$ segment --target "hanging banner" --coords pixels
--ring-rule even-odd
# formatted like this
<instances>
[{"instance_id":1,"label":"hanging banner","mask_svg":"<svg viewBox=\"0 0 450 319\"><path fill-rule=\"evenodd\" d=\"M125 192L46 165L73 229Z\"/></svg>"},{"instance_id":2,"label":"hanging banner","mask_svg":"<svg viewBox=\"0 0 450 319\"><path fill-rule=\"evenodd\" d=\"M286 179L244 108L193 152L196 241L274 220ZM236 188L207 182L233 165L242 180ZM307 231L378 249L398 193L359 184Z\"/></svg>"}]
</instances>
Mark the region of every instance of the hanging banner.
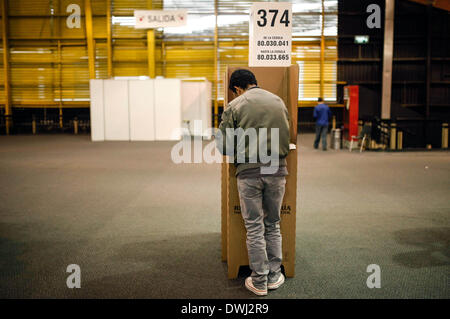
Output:
<instances>
[{"instance_id":1,"label":"hanging banner","mask_svg":"<svg viewBox=\"0 0 450 319\"><path fill-rule=\"evenodd\" d=\"M288 2L258 2L252 4L250 11L249 36L249 67L268 67L291 66L292 33L292 4Z\"/></svg>"},{"instance_id":2,"label":"hanging banner","mask_svg":"<svg viewBox=\"0 0 450 319\"><path fill-rule=\"evenodd\" d=\"M134 10L134 16L136 20L135 29L144 29L164 27L174 27L183 26L187 24L187 10Z\"/></svg>"}]
</instances>

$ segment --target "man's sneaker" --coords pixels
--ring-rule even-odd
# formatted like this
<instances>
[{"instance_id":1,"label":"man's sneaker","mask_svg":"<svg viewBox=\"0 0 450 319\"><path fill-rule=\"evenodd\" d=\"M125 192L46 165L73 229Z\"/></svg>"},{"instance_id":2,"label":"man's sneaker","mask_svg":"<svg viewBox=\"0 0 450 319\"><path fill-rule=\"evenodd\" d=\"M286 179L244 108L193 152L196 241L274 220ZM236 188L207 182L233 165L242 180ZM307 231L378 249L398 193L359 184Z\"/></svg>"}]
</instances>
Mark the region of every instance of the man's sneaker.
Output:
<instances>
[{"instance_id":1,"label":"man's sneaker","mask_svg":"<svg viewBox=\"0 0 450 319\"><path fill-rule=\"evenodd\" d=\"M268 285L267 286L269 290L273 290L278 288L285 282L285 278L283 274L280 274L279 278L276 282L272 283L268 283Z\"/></svg>"},{"instance_id":2,"label":"man's sneaker","mask_svg":"<svg viewBox=\"0 0 450 319\"><path fill-rule=\"evenodd\" d=\"M255 294L259 296L266 296L267 294L267 289L264 290L256 288L253 284L252 279L251 277L247 277L245 281L245 287L249 290Z\"/></svg>"}]
</instances>

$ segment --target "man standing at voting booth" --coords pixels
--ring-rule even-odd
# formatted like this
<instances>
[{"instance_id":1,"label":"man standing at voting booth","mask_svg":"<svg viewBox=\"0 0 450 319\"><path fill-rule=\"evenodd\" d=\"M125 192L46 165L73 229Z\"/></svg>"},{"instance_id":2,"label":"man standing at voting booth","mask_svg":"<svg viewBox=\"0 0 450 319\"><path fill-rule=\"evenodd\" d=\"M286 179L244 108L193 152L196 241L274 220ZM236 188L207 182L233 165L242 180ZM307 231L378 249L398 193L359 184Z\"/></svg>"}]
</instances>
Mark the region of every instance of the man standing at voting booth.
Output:
<instances>
[{"instance_id":1,"label":"man standing at voting booth","mask_svg":"<svg viewBox=\"0 0 450 319\"><path fill-rule=\"evenodd\" d=\"M284 283L285 277L281 272L282 256L282 241L280 229L280 210L285 192L286 178L288 172L286 166L286 157L289 152L290 135L289 130L289 113L282 99L276 95L258 87L256 78L251 71L244 69L238 69L232 73L229 83L229 87L236 96L229 104L222 114L222 120L216 135L216 142L221 153L232 157L236 170L237 184L243 220L247 233L246 241L250 268L253 274L245 280L245 287L257 295L262 296L267 295L268 289L276 289ZM270 161L266 160L269 155Z\"/></svg>"}]
</instances>

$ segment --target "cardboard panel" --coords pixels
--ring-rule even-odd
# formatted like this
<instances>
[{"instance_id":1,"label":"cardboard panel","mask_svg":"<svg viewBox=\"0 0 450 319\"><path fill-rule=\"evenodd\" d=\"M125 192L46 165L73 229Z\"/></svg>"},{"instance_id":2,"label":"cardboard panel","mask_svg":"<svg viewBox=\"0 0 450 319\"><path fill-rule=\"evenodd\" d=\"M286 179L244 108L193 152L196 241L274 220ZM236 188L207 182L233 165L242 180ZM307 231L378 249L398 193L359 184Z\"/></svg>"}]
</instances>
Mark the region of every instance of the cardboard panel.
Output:
<instances>
[{"instance_id":1,"label":"cardboard panel","mask_svg":"<svg viewBox=\"0 0 450 319\"><path fill-rule=\"evenodd\" d=\"M288 94L288 100L286 106L288 107L290 118L290 135L291 143L296 144L297 140L298 118L298 101L299 79L299 67L297 63L288 68L289 70L287 78L289 87Z\"/></svg>"},{"instance_id":2,"label":"cardboard panel","mask_svg":"<svg viewBox=\"0 0 450 319\"><path fill-rule=\"evenodd\" d=\"M246 244L246 231L241 213L241 209L237 187L236 169L234 164L228 164L227 173L227 227L227 251L228 273L228 278L236 278L238 274L240 266L249 264L248 259L248 254Z\"/></svg>"},{"instance_id":3,"label":"cardboard panel","mask_svg":"<svg viewBox=\"0 0 450 319\"><path fill-rule=\"evenodd\" d=\"M177 79L154 79L155 99L155 140L181 140L181 132L180 128L182 127L181 118L181 80Z\"/></svg>"},{"instance_id":4,"label":"cardboard panel","mask_svg":"<svg viewBox=\"0 0 450 319\"><path fill-rule=\"evenodd\" d=\"M154 80L129 80L129 103L130 125L130 139L133 141L151 141L155 139L154 108Z\"/></svg>"},{"instance_id":5,"label":"cardboard panel","mask_svg":"<svg viewBox=\"0 0 450 319\"><path fill-rule=\"evenodd\" d=\"M225 155L221 164L221 249L221 253L222 261L227 261L228 255L227 246L228 248L228 224L227 220L228 212L228 164L224 161L227 161Z\"/></svg>"},{"instance_id":6,"label":"cardboard panel","mask_svg":"<svg viewBox=\"0 0 450 319\"><path fill-rule=\"evenodd\" d=\"M222 156L221 173L221 235L222 257L222 261L227 261L228 255L228 224L227 220L228 216L228 165L226 162L227 156ZM227 92L228 78L229 80L228 68L226 68L224 73L223 82L225 85L225 92ZM224 108L226 108L229 101L228 94L224 94Z\"/></svg>"},{"instance_id":7,"label":"cardboard panel","mask_svg":"<svg viewBox=\"0 0 450 319\"><path fill-rule=\"evenodd\" d=\"M104 80L104 108L105 130L105 140L118 141L127 141L130 139L129 130L129 118L128 95L128 81L118 80Z\"/></svg>"},{"instance_id":8,"label":"cardboard panel","mask_svg":"<svg viewBox=\"0 0 450 319\"><path fill-rule=\"evenodd\" d=\"M239 267L243 265L248 265L248 256L246 244L246 231L241 213L241 209L237 187L237 178L235 177L236 169L233 164L225 164L227 166L227 189L226 193L227 199L227 225L226 229L228 272L229 278L236 278L239 271ZM286 158L287 162L287 167L289 174L286 178L286 189L282 204L280 226L282 237L282 244L283 264L286 276L290 277L294 277L295 273L295 252L296 218L297 165L297 150L291 150Z\"/></svg>"},{"instance_id":9,"label":"cardboard panel","mask_svg":"<svg viewBox=\"0 0 450 319\"><path fill-rule=\"evenodd\" d=\"M240 265L248 265L248 257L246 245L246 232L240 209L239 195L237 189L237 181L235 175L236 170L233 164L228 164L223 162L222 169L222 260L226 256L228 267L228 278L237 278ZM280 226L282 235L283 264L286 276L291 277L295 276L295 249L296 215L297 167L297 150L291 150L286 159L289 174L286 178L286 190L282 205ZM296 144L297 132L298 65L294 65L288 68L247 68L255 74L259 86L281 97L288 108L291 123L290 142ZM228 89L229 77L236 68L230 66L225 74L225 107L234 97L232 91Z\"/></svg>"},{"instance_id":10,"label":"cardboard panel","mask_svg":"<svg viewBox=\"0 0 450 319\"><path fill-rule=\"evenodd\" d=\"M90 79L90 114L91 136L91 141L105 141L104 128L104 99L103 84L103 80Z\"/></svg>"},{"instance_id":11,"label":"cardboard panel","mask_svg":"<svg viewBox=\"0 0 450 319\"><path fill-rule=\"evenodd\" d=\"M286 276L290 277L294 277L295 273L295 257L296 235L297 197L296 199L297 191L297 150L291 150L286 158L287 162L287 169L289 174L286 178L286 188L281 210L281 219L280 226L282 237L282 245L283 261L282 263L285 269Z\"/></svg>"}]
</instances>

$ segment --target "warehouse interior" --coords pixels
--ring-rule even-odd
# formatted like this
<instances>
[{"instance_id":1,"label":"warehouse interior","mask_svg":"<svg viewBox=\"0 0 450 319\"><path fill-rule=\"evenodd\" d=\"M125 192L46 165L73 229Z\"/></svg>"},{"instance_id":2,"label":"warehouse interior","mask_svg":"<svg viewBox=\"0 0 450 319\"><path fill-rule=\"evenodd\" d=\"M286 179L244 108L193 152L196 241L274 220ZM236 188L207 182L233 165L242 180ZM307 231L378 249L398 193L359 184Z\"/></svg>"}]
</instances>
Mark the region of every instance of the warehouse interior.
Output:
<instances>
[{"instance_id":1,"label":"warehouse interior","mask_svg":"<svg viewBox=\"0 0 450 319\"><path fill-rule=\"evenodd\" d=\"M171 153L180 136L174 139L133 140L130 126L126 139L94 139L93 114L93 85L109 81L176 80L189 90L198 83L206 84L205 122L217 129L226 103L226 69L249 66L249 9L254 1L200 0L1 0L0 129L0 292L1 298L212 298L239 299L254 298L242 285L251 270L241 267L237 278L227 278L227 262L222 259L221 163L174 163ZM276 299L331 298L449 298L450 242L450 159L448 151L448 125L450 117L450 2L443 0L292 0L292 42L291 63L299 67L297 111L297 169L295 239L295 276L267 297ZM135 29L134 10L188 10L187 24L182 27ZM349 88L357 86L359 91L357 128L359 137L367 126L371 128L365 142L358 138L354 149L331 133L348 125ZM330 148L327 153L313 148L315 120L312 113L321 96L334 114L330 126ZM68 265L78 264L82 272L81 289L69 289L66 285ZM370 289L366 284L371 263L381 266L381 288ZM379 6L381 27L368 28L371 4ZM195 125L180 113L174 122L190 131ZM155 131L174 119L154 117ZM203 147L211 141L204 138Z\"/></svg>"}]
</instances>

